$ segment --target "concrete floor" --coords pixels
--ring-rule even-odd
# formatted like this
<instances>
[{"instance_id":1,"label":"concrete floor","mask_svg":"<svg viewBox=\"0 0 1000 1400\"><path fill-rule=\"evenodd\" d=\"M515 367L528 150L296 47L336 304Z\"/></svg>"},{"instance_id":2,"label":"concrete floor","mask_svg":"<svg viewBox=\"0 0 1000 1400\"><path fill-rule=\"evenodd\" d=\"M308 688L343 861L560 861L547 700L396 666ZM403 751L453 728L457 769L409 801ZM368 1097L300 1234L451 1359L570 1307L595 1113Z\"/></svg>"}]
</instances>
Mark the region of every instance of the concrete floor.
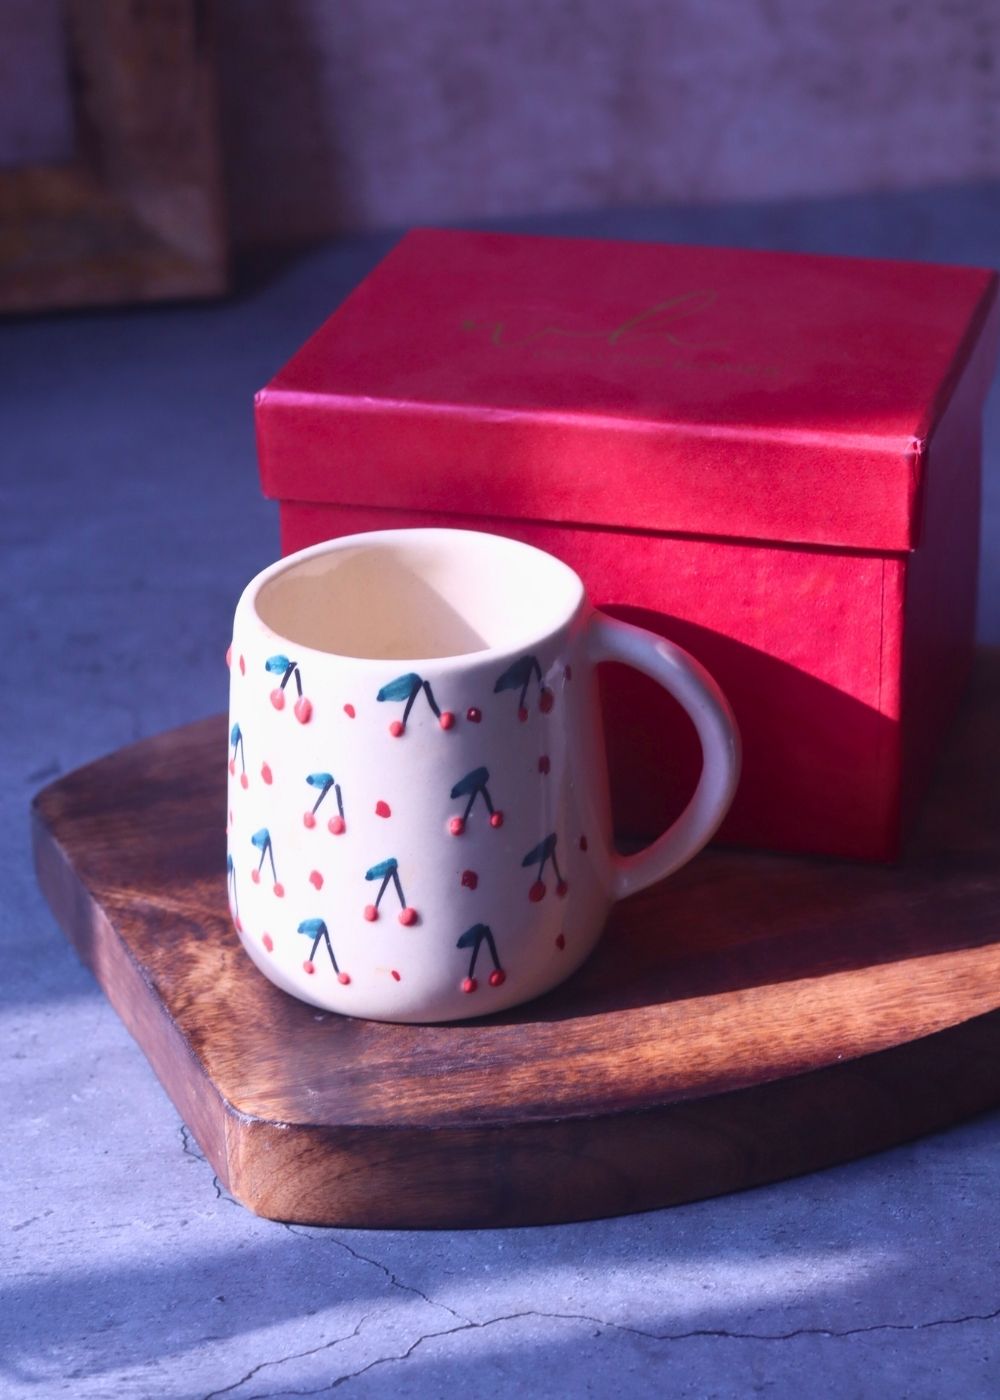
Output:
<instances>
[{"instance_id":1,"label":"concrete floor","mask_svg":"<svg viewBox=\"0 0 1000 1400\"><path fill-rule=\"evenodd\" d=\"M29 320L0 326L0 525L6 720L0 732L4 973L0 987L3 1236L0 1240L0 1392L6 1397L251 1397L322 1394L345 1384L357 1396L572 1395L994 1397L1000 1390L1000 1113L854 1165L754 1192L644 1216L547 1229L436 1234L304 1229L256 1220L224 1193L138 1050L64 940L35 887L28 854L27 801L43 782L126 742L225 708L225 673L218 663L228 641L231 609L242 583L277 552L277 509L258 496L250 396L389 245L389 238L337 245L304 256L225 304ZM1000 265L1000 189L708 212L613 214L534 225L549 230L883 254ZM1000 418L996 394L988 417L982 637L1000 643Z\"/></svg>"}]
</instances>

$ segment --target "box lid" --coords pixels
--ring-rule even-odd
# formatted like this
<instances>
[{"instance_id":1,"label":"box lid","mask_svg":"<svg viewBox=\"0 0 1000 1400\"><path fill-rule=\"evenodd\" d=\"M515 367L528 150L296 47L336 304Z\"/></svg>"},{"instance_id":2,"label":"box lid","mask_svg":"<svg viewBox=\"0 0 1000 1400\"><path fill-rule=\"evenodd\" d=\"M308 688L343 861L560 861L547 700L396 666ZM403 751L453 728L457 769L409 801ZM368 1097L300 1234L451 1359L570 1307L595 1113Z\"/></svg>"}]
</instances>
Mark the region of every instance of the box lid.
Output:
<instances>
[{"instance_id":1,"label":"box lid","mask_svg":"<svg viewBox=\"0 0 1000 1400\"><path fill-rule=\"evenodd\" d=\"M923 482L934 430L959 380L974 360L984 393L993 364L997 277L989 271L931 265L692 247L424 230L410 232L258 396L256 421L265 494L286 499L549 520L658 531L896 551L918 543Z\"/></svg>"}]
</instances>

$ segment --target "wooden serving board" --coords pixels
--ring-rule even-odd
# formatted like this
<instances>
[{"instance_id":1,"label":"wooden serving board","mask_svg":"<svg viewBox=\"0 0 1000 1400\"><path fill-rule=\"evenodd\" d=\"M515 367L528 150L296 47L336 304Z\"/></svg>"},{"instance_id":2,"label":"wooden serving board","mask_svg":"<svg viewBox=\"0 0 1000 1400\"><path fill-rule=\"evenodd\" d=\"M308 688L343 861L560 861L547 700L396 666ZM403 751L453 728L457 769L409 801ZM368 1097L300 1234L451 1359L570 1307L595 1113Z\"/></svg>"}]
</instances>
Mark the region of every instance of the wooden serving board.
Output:
<instances>
[{"instance_id":1,"label":"wooden serving board","mask_svg":"<svg viewBox=\"0 0 1000 1400\"><path fill-rule=\"evenodd\" d=\"M370 1023L318 1012L277 990L252 967L230 926L225 890L225 720L213 718L127 748L46 787L33 806L38 877L57 917L143 1050L225 1186L252 1210L280 1220L350 1226L484 1226L552 1222L649 1209L760 1184L849 1159L942 1127L1000 1101L1000 651L980 655L975 682L903 861L893 868L715 850L705 853L666 884L619 907L595 956L568 984L526 1007L478 1022L422 1027Z\"/></svg>"}]
</instances>

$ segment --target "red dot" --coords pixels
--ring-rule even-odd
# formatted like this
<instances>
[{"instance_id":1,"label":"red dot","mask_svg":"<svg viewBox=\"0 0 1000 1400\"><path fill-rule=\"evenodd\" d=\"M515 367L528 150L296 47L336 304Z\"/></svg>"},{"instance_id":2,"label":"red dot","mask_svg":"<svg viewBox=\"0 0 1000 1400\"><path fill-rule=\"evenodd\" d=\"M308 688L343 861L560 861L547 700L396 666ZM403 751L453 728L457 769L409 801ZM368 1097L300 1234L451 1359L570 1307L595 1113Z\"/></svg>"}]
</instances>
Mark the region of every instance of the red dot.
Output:
<instances>
[{"instance_id":1,"label":"red dot","mask_svg":"<svg viewBox=\"0 0 1000 1400\"><path fill-rule=\"evenodd\" d=\"M443 711L439 721L441 729L448 730L454 726L455 721L455 717L453 713L448 711Z\"/></svg>"},{"instance_id":2,"label":"red dot","mask_svg":"<svg viewBox=\"0 0 1000 1400\"><path fill-rule=\"evenodd\" d=\"M276 882L273 886L273 892L276 897L283 898L285 893L284 887L280 882Z\"/></svg>"},{"instance_id":3,"label":"red dot","mask_svg":"<svg viewBox=\"0 0 1000 1400\"><path fill-rule=\"evenodd\" d=\"M344 712L348 717L354 719L356 712L354 705L347 702L343 707Z\"/></svg>"},{"instance_id":4,"label":"red dot","mask_svg":"<svg viewBox=\"0 0 1000 1400\"><path fill-rule=\"evenodd\" d=\"M566 943L565 935L561 933L555 938L555 945L560 951L565 949Z\"/></svg>"},{"instance_id":5,"label":"red dot","mask_svg":"<svg viewBox=\"0 0 1000 1400\"><path fill-rule=\"evenodd\" d=\"M303 816L303 824L308 829L313 829L316 825L316 817L312 811L306 811Z\"/></svg>"},{"instance_id":6,"label":"red dot","mask_svg":"<svg viewBox=\"0 0 1000 1400\"><path fill-rule=\"evenodd\" d=\"M496 987L502 986L506 979L506 975L503 969L496 969L489 975L489 982L491 986Z\"/></svg>"},{"instance_id":7,"label":"red dot","mask_svg":"<svg viewBox=\"0 0 1000 1400\"><path fill-rule=\"evenodd\" d=\"M305 724L309 722L311 718L313 710L311 701L306 696L300 696L296 701L294 707L294 713L296 718L300 723Z\"/></svg>"},{"instance_id":8,"label":"red dot","mask_svg":"<svg viewBox=\"0 0 1000 1400\"><path fill-rule=\"evenodd\" d=\"M557 883L556 890L557 896L562 897L566 895L568 888L568 884L565 880L561 880Z\"/></svg>"},{"instance_id":9,"label":"red dot","mask_svg":"<svg viewBox=\"0 0 1000 1400\"><path fill-rule=\"evenodd\" d=\"M540 902L544 897L546 893L546 887L543 881L538 880L532 884L529 890L529 900L532 902Z\"/></svg>"},{"instance_id":10,"label":"red dot","mask_svg":"<svg viewBox=\"0 0 1000 1400\"><path fill-rule=\"evenodd\" d=\"M303 968L306 973L312 975L316 972L315 964L308 959L303 962Z\"/></svg>"},{"instance_id":11,"label":"red dot","mask_svg":"<svg viewBox=\"0 0 1000 1400\"><path fill-rule=\"evenodd\" d=\"M579 847L581 851L586 852L588 849L588 841L586 835L581 835L579 842Z\"/></svg>"},{"instance_id":12,"label":"red dot","mask_svg":"<svg viewBox=\"0 0 1000 1400\"><path fill-rule=\"evenodd\" d=\"M339 815L332 816L328 823L328 829L332 835L337 835L342 834L346 828L346 824L344 818Z\"/></svg>"},{"instance_id":13,"label":"red dot","mask_svg":"<svg viewBox=\"0 0 1000 1400\"><path fill-rule=\"evenodd\" d=\"M248 775L244 771L240 777L240 785L244 790L248 789L249 783Z\"/></svg>"},{"instance_id":14,"label":"red dot","mask_svg":"<svg viewBox=\"0 0 1000 1400\"><path fill-rule=\"evenodd\" d=\"M480 709L476 707L470 707L467 711L467 719L473 723L480 723L482 719L482 714Z\"/></svg>"},{"instance_id":15,"label":"red dot","mask_svg":"<svg viewBox=\"0 0 1000 1400\"><path fill-rule=\"evenodd\" d=\"M518 710L518 720L523 723L527 721L529 712L525 707L521 706Z\"/></svg>"},{"instance_id":16,"label":"red dot","mask_svg":"<svg viewBox=\"0 0 1000 1400\"><path fill-rule=\"evenodd\" d=\"M232 644L230 644L226 651L225 658L227 667L231 668L232 656Z\"/></svg>"},{"instance_id":17,"label":"red dot","mask_svg":"<svg viewBox=\"0 0 1000 1400\"><path fill-rule=\"evenodd\" d=\"M261 775L263 782L267 785L271 785L273 781L273 774L269 765L265 762L262 766L261 771Z\"/></svg>"},{"instance_id":18,"label":"red dot","mask_svg":"<svg viewBox=\"0 0 1000 1400\"><path fill-rule=\"evenodd\" d=\"M465 827L465 823L463 818L457 816L450 819L448 825L448 829L451 834L457 836L463 834Z\"/></svg>"},{"instance_id":19,"label":"red dot","mask_svg":"<svg viewBox=\"0 0 1000 1400\"><path fill-rule=\"evenodd\" d=\"M400 911L398 917L400 924L407 926L413 925L416 921L418 916L417 912L414 908L407 906Z\"/></svg>"},{"instance_id":20,"label":"red dot","mask_svg":"<svg viewBox=\"0 0 1000 1400\"><path fill-rule=\"evenodd\" d=\"M553 691L546 687L541 690L539 701L539 707L542 713L546 714L550 713L553 708L555 699Z\"/></svg>"},{"instance_id":21,"label":"red dot","mask_svg":"<svg viewBox=\"0 0 1000 1400\"><path fill-rule=\"evenodd\" d=\"M251 876L252 882L259 885L261 876L260 875L260 871L256 869L252 871Z\"/></svg>"},{"instance_id":22,"label":"red dot","mask_svg":"<svg viewBox=\"0 0 1000 1400\"><path fill-rule=\"evenodd\" d=\"M273 951L273 940L270 934L266 932L262 934L262 943L265 949L269 952Z\"/></svg>"},{"instance_id":23,"label":"red dot","mask_svg":"<svg viewBox=\"0 0 1000 1400\"><path fill-rule=\"evenodd\" d=\"M397 970L393 969L391 971L391 975L394 980L398 982L401 980L401 974Z\"/></svg>"},{"instance_id":24,"label":"red dot","mask_svg":"<svg viewBox=\"0 0 1000 1400\"><path fill-rule=\"evenodd\" d=\"M492 812L489 819L491 827L496 828L502 827L504 820L504 815L502 811L498 810Z\"/></svg>"},{"instance_id":25,"label":"red dot","mask_svg":"<svg viewBox=\"0 0 1000 1400\"><path fill-rule=\"evenodd\" d=\"M478 885L478 876L475 871L468 869L463 871L461 878L461 885L474 891Z\"/></svg>"},{"instance_id":26,"label":"red dot","mask_svg":"<svg viewBox=\"0 0 1000 1400\"><path fill-rule=\"evenodd\" d=\"M284 691L279 688L275 688L270 693L270 700L273 707L277 710L283 710L285 703L285 698Z\"/></svg>"},{"instance_id":27,"label":"red dot","mask_svg":"<svg viewBox=\"0 0 1000 1400\"><path fill-rule=\"evenodd\" d=\"M391 808L383 799L376 802L375 813L378 817L387 818L391 816Z\"/></svg>"},{"instance_id":28,"label":"red dot","mask_svg":"<svg viewBox=\"0 0 1000 1400\"><path fill-rule=\"evenodd\" d=\"M389 731L392 736L397 738L403 735L405 731L405 726L402 721L395 719L389 724Z\"/></svg>"},{"instance_id":29,"label":"red dot","mask_svg":"<svg viewBox=\"0 0 1000 1400\"><path fill-rule=\"evenodd\" d=\"M309 882L318 890L322 888L324 882L324 878L321 872L314 870L309 875Z\"/></svg>"},{"instance_id":30,"label":"red dot","mask_svg":"<svg viewBox=\"0 0 1000 1400\"><path fill-rule=\"evenodd\" d=\"M378 920L379 916L379 913L375 905L371 904L364 907L364 917L367 921L372 922Z\"/></svg>"},{"instance_id":31,"label":"red dot","mask_svg":"<svg viewBox=\"0 0 1000 1400\"><path fill-rule=\"evenodd\" d=\"M245 675L246 671L246 665L244 656L241 654L239 658L239 666L241 674Z\"/></svg>"},{"instance_id":32,"label":"red dot","mask_svg":"<svg viewBox=\"0 0 1000 1400\"><path fill-rule=\"evenodd\" d=\"M550 758L546 755L541 755L538 761L538 769L540 773L546 775L550 773L551 765Z\"/></svg>"},{"instance_id":33,"label":"red dot","mask_svg":"<svg viewBox=\"0 0 1000 1400\"><path fill-rule=\"evenodd\" d=\"M462 991L466 993L474 993L477 989L478 984L476 978L468 977L463 980L461 987Z\"/></svg>"},{"instance_id":34,"label":"red dot","mask_svg":"<svg viewBox=\"0 0 1000 1400\"><path fill-rule=\"evenodd\" d=\"M342 985L349 985L351 981L350 975L342 971L338 973L338 982Z\"/></svg>"},{"instance_id":35,"label":"red dot","mask_svg":"<svg viewBox=\"0 0 1000 1400\"><path fill-rule=\"evenodd\" d=\"M229 769L230 775L235 775L235 758L231 758L228 765Z\"/></svg>"}]
</instances>

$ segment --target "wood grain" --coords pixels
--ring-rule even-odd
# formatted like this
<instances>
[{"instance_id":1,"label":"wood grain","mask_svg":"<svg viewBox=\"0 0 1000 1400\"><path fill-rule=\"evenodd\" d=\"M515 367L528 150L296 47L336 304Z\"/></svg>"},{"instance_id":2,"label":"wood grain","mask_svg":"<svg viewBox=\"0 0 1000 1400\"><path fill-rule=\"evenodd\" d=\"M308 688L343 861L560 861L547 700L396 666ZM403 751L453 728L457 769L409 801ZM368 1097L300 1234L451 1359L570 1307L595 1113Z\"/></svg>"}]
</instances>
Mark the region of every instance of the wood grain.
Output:
<instances>
[{"instance_id":1,"label":"wood grain","mask_svg":"<svg viewBox=\"0 0 1000 1400\"><path fill-rule=\"evenodd\" d=\"M225 721L221 716L135 745L65 777L40 793L33 808L39 882L64 928L142 1048L220 1177L235 1196L260 1214L289 1221L359 1226L479 1226L550 1222L648 1209L766 1182L856 1157L1000 1104L1000 882L1000 652L981 653L974 684L902 861L894 868L710 850L664 885L618 907L597 954L569 983L527 1007L464 1025L420 1027L376 1024L318 1012L278 991L252 968L230 926L225 893Z\"/></svg>"}]
</instances>

